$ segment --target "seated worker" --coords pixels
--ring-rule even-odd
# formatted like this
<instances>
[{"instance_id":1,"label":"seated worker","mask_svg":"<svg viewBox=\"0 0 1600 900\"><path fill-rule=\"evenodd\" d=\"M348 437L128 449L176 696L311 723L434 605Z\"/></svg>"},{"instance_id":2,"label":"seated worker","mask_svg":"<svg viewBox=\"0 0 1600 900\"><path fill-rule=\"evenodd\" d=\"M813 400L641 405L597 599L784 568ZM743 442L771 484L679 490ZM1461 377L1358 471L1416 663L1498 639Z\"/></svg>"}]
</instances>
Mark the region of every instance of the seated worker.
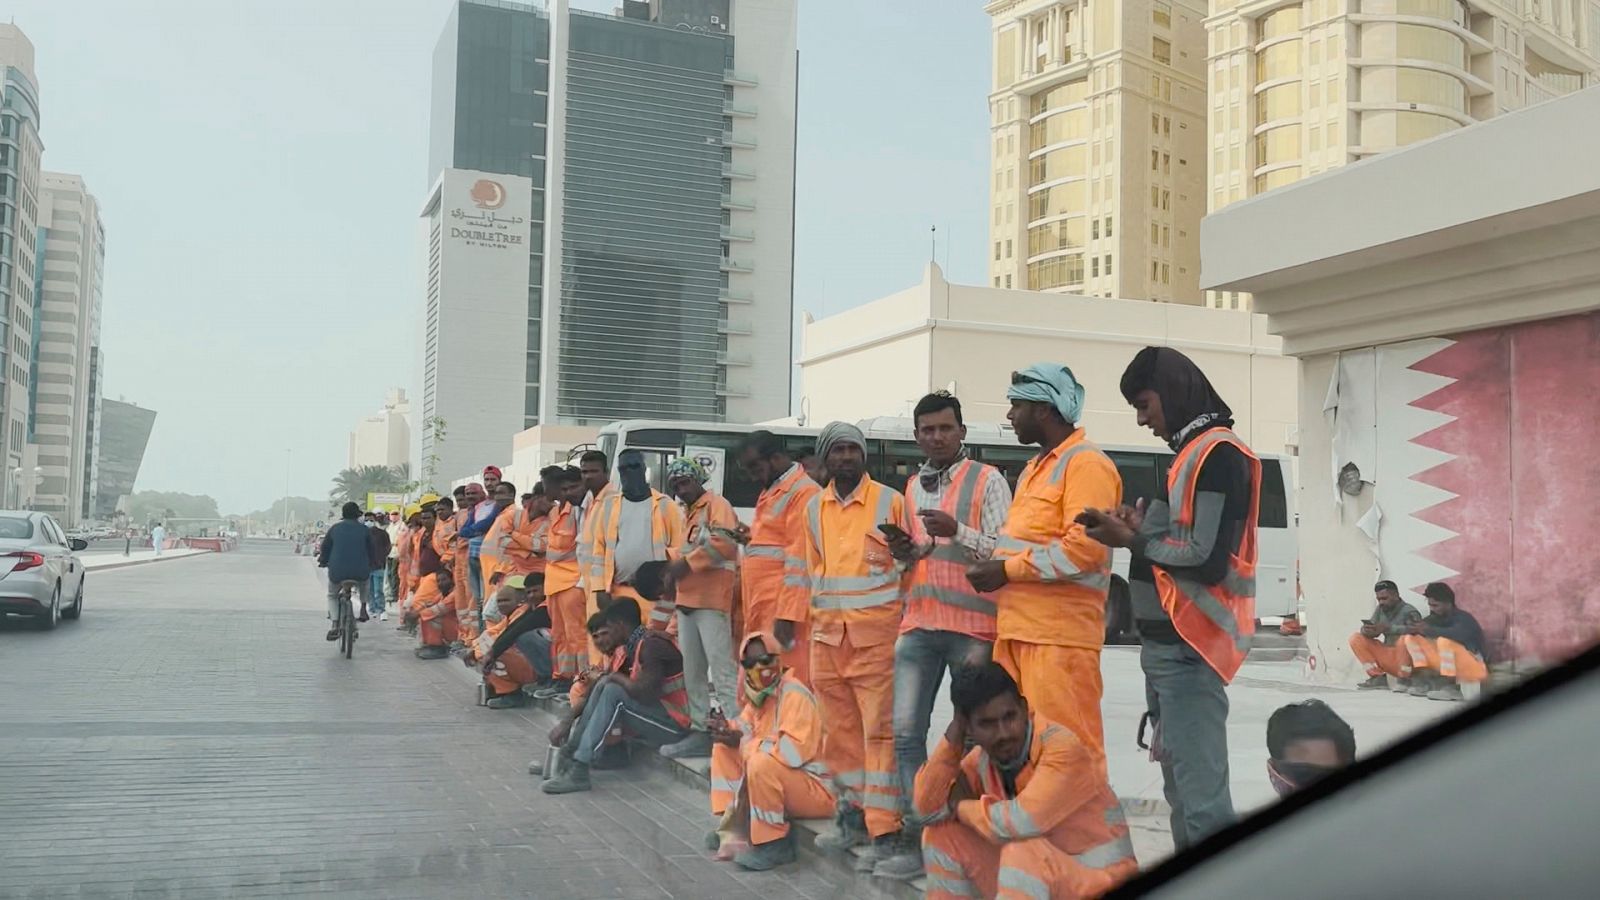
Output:
<instances>
[{"instance_id":1,"label":"seated worker","mask_svg":"<svg viewBox=\"0 0 1600 900\"><path fill-rule=\"evenodd\" d=\"M1374 587L1377 605L1370 619L1364 620L1359 632L1350 637L1349 645L1355 657L1365 664L1368 679L1357 686L1361 689L1389 689L1388 675L1399 679L1397 690L1404 691L1410 687L1407 671L1410 666L1408 653L1400 646L1400 640L1410 625L1422 618L1416 608L1402 600L1394 581L1381 580Z\"/></svg>"},{"instance_id":2,"label":"seated worker","mask_svg":"<svg viewBox=\"0 0 1600 900\"><path fill-rule=\"evenodd\" d=\"M1281 707L1272 714L1267 724L1266 741L1269 754L1268 767L1269 780L1279 796L1287 796L1354 762L1356 753L1355 737L1351 726L1321 700L1310 699Z\"/></svg>"},{"instance_id":3,"label":"seated worker","mask_svg":"<svg viewBox=\"0 0 1600 900\"><path fill-rule=\"evenodd\" d=\"M551 733L551 743L560 746L563 759L561 774L541 785L544 793L561 794L590 790L590 765L614 728L622 727L627 736L656 748L685 738L689 724L687 695L683 683L681 654L669 636L658 630L645 628L638 603L612 603L591 622L591 637L602 654L610 657L620 648L622 653L616 669L596 680L584 695L574 700L570 712ZM633 585L643 598L652 603L659 598L665 573L664 562L641 566Z\"/></svg>"},{"instance_id":4,"label":"seated worker","mask_svg":"<svg viewBox=\"0 0 1600 900\"><path fill-rule=\"evenodd\" d=\"M1458 701L1464 699L1458 683L1480 683L1488 677L1483 631L1473 616L1457 608L1453 590L1447 584L1436 582L1425 586L1424 595L1428 600L1430 615L1408 626L1400 644L1409 655L1410 694L1435 700Z\"/></svg>"},{"instance_id":5,"label":"seated worker","mask_svg":"<svg viewBox=\"0 0 1600 900\"><path fill-rule=\"evenodd\" d=\"M436 535L436 522L433 502L438 498L427 496L419 517L420 530L417 537L412 568L416 580L411 607L405 619L418 625L421 643L414 653L419 659L434 660L448 657L448 645L458 637L456 617L450 598L454 585L451 569L451 551Z\"/></svg>"},{"instance_id":6,"label":"seated worker","mask_svg":"<svg viewBox=\"0 0 1600 900\"><path fill-rule=\"evenodd\" d=\"M827 768L821 763L822 721L817 702L809 689L782 662L777 641L759 632L746 636L741 653L741 710L732 723L713 711L707 723L714 743L711 756L711 811L724 817L722 826L707 838L708 849L719 850L718 859L729 857L743 869L763 871L797 860L797 847L787 819L832 816L836 806Z\"/></svg>"},{"instance_id":7,"label":"seated worker","mask_svg":"<svg viewBox=\"0 0 1600 900\"><path fill-rule=\"evenodd\" d=\"M958 668L952 675L950 693L955 712L953 722L915 779L915 811L928 824L923 832L928 898L1008 897L1073 898L1099 896L1137 872L1138 867L1121 807L1089 748L1067 728L1031 712L1015 681L999 663ZM969 737L977 746L962 758Z\"/></svg>"},{"instance_id":8,"label":"seated worker","mask_svg":"<svg viewBox=\"0 0 1600 900\"><path fill-rule=\"evenodd\" d=\"M489 695L485 705L491 709L507 709L523 705L525 697L521 687L548 679L550 670L549 646L546 638L542 655L536 652L531 656L525 652L524 638L549 628L550 621L543 591L543 576L535 575L512 575L502 580L485 612L485 628L464 659L467 665L478 668L482 672ZM494 617L487 615L493 607Z\"/></svg>"}]
</instances>

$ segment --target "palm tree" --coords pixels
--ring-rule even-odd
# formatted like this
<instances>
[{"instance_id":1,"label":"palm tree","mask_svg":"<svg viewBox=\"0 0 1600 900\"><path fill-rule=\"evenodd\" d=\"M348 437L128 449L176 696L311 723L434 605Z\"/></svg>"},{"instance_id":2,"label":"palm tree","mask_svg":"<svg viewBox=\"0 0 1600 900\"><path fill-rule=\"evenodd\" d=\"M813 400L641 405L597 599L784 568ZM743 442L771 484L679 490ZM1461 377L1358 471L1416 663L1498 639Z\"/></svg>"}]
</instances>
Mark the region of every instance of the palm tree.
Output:
<instances>
[{"instance_id":1,"label":"palm tree","mask_svg":"<svg viewBox=\"0 0 1600 900\"><path fill-rule=\"evenodd\" d=\"M336 503L353 502L364 505L370 493L403 492L409 479L409 465L394 467L369 465L341 471L333 480L333 486L329 494L330 500Z\"/></svg>"}]
</instances>

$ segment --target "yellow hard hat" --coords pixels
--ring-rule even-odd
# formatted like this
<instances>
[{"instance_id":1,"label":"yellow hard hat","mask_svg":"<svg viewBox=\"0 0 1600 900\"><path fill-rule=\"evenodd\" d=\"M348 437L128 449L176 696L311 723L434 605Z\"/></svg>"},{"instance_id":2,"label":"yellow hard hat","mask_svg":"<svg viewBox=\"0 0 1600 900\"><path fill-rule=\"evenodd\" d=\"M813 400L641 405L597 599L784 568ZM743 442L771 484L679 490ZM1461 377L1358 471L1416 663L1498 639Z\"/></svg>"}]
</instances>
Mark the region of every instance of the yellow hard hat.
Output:
<instances>
[{"instance_id":1,"label":"yellow hard hat","mask_svg":"<svg viewBox=\"0 0 1600 900\"><path fill-rule=\"evenodd\" d=\"M424 495L419 499L418 504L422 507L430 506L436 504L440 499L439 495L433 493L429 493Z\"/></svg>"},{"instance_id":2,"label":"yellow hard hat","mask_svg":"<svg viewBox=\"0 0 1600 900\"><path fill-rule=\"evenodd\" d=\"M405 519L408 520L415 516L420 515L422 509L420 505L415 503L405 507Z\"/></svg>"}]
</instances>

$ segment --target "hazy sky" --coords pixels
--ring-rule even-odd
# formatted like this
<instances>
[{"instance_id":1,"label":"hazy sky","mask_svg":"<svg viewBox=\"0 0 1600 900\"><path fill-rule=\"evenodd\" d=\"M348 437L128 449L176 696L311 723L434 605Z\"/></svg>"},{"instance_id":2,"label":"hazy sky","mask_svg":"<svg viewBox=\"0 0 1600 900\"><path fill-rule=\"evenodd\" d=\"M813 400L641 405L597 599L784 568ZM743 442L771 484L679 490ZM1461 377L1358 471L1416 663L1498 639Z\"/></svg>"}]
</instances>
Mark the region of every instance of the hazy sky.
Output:
<instances>
[{"instance_id":1,"label":"hazy sky","mask_svg":"<svg viewBox=\"0 0 1600 900\"><path fill-rule=\"evenodd\" d=\"M424 198L431 54L453 0L10 0L0 10L28 33L36 48L46 169L82 174L102 204L108 240L104 308L105 394L159 411L136 488L209 493L230 513L262 508L286 492L320 498L346 460L348 432L357 419L378 409L387 387L417 384L421 262L417 253L417 216ZM985 278L988 25L978 0L801 0L796 305L821 317L915 283L928 256L929 225L940 227L939 259L953 279L977 284ZM581 1L578 6L608 10L612 3Z\"/></svg>"}]
</instances>

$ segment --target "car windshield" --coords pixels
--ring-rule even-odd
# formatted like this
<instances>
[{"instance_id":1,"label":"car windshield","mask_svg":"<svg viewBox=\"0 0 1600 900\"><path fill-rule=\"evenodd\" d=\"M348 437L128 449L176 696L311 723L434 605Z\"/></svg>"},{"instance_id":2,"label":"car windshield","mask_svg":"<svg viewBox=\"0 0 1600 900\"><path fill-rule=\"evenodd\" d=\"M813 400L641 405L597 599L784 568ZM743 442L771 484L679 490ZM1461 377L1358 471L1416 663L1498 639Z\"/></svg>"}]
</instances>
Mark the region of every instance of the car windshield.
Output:
<instances>
[{"instance_id":1,"label":"car windshield","mask_svg":"<svg viewBox=\"0 0 1600 900\"><path fill-rule=\"evenodd\" d=\"M0 518L0 539L22 540L31 539L34 534L34 527L31 520L22 517L6 516Z\"/></svg>"}]
</instances>

